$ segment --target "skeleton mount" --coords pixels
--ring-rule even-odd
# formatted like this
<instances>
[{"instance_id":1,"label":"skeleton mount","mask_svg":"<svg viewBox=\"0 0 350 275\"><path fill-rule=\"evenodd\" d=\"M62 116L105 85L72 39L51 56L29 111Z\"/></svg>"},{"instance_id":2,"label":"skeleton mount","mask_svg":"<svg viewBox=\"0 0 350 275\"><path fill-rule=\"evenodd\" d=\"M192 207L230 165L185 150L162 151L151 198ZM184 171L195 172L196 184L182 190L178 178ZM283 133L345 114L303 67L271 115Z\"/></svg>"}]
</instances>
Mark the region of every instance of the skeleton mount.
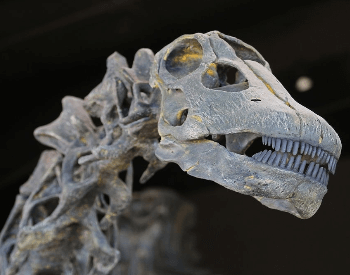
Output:
<instances>
[{"instance_id":1,"label":"skeleton mount","mask_svg":"<svg viewBox=\"0 0 350 275\"><path fill-rule=\"evenodd\" d=\"M188 233L194 217L193 206L176 195L173 191L153 190L132 194L133 176L132 160L136 157L143 157L149 164L139 180L144 183L169 162L176 163L190 175L213 181L231 190L252 196L268 207L291 213L300 218L309 218L317 211L327 190L329 174L334 172L341 150L341 143L337 134L325 120L296 102L273 75L267 62L254 48L238 39L213 30L207 34L183 35L154 55L150 49L140 49L136 54L131 69L121 54L115 53L107 59L107 71L103 81L83 100L69 95L62 100L63 111L55 121L34 131L37 140L54 149L43 152L36 168L29 180L21 187L14 206L1 233L0 246L0 275L81 274L141 275L146 274L204 274L194 266L197 256ZM260 141L270 148L250 156L245 154L249 146Z\"/></svg>"}]
</instances>

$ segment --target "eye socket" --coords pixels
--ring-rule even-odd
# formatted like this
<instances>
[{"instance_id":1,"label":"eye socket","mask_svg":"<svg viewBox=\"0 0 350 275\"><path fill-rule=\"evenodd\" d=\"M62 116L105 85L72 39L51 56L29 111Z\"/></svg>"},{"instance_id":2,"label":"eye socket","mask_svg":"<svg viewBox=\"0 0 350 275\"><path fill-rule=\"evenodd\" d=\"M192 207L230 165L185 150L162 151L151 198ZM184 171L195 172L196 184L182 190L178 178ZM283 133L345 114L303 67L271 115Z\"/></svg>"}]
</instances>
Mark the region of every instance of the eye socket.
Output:
<instances>
[{"instance_id":1,"label":"eye socket","mask_svg":"<svg viewBox=\"0 0 350 275\"><path fill-rule=\"evenodd\" d=\"M185 39L178 43L174 49L170 53L166 58L165 66L168 72L175 77L179 79L189 74L198 68L201 63L203 56L203 49L199 42L195 39Z\"/></svg>"}]
</instances>

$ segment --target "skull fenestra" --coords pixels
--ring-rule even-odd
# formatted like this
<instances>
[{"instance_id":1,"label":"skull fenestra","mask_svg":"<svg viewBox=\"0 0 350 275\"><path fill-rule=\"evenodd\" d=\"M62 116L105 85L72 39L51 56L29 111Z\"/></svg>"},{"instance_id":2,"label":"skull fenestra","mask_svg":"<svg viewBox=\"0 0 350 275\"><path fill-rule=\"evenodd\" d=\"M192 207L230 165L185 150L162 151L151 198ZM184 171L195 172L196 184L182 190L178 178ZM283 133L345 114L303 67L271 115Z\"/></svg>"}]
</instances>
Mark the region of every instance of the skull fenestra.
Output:
<instances>
[{"instance_id":1,"label":"skull fenestra","mask_svg":"<svg viewBox=\"0 0 350 275\"><path fill-rule=\"evenodd\" d=\"M216 182L229 189L244 194L252 196L268 207L288 212L300 218L309 218L317 211L326 192L330 172L334 173L341 151L341 141L332 127L322 118L295 101L272 73L268 63L254 48L240 40L216 31L207 33L181 36L156 54L151 73L150 84L154 87L159 87L162 94L161 110L158 127L161 138L160 145L156 151L156 156L163 161L174 162L190 175ZM259 152L250 157L244 153L259 137L264 145L272 146L271 150Z\"/></svg>"}]
</instances>

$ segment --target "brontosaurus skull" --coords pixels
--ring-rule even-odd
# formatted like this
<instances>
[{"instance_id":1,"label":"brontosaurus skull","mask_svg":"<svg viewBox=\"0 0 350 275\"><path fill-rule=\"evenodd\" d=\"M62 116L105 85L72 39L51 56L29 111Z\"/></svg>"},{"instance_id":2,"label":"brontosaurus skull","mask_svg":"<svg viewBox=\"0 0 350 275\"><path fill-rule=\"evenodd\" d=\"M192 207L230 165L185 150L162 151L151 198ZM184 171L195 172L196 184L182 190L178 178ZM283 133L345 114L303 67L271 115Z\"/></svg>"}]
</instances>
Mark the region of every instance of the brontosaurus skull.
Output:
<instances>
[{"instance_id":1,"label":"brontosaurus skull","mask_svg":"<svg viewBox=\"0 0 350 275\"><path fill-rule=\"evenodd\" d=\"M215 31L204 34L183 35L157 53L151 73L151 86L160 88L162 93L161 112L158 127L162 142L156 152L157 157L164 161L177 163L184 171L193 176L214 181L236 192L252 196L268 207L288 212L300 218L309 218L317 211L327 190L329 172L334 172L341 150L341 142L336 132L322 118L296 102L271 72L269 65L255 49L238 39ZM250 157L244 154L254 141L262 137L262 143L273 147ZM229 77L233 71L233 80Z\"/></svg>"}]
</instances>

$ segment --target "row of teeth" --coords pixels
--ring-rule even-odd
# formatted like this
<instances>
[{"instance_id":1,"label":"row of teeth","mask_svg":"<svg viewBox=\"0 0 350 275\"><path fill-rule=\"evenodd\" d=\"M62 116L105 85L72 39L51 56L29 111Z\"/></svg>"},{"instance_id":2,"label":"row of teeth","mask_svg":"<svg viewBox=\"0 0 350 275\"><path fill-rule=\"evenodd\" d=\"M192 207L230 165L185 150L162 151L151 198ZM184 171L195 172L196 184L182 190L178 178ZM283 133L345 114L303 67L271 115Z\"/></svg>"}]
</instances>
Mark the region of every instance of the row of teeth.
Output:
<instances>
[{"instance_id":1,"label":"row of teeth","mask_svg":"<svg viewBox=\"0 0 350 275\"><path fill-rule=\"evenodd\" d=\"M284 153L285 152L290 153L294 156L300 154L305 156L309 155L312 159L316 157L315 161L321 165L326 164L328 165L328 170L334 174L336 168L337 162L336 158L327 152L318 147L310 145L304 142L295 141L270 137L262 136L262 144L270 146L277 151Z\"/></svg>"},{"instance_id":2,"label":"row of teeth","mask_svg":"<svg viewBox=\"0 0 350 275\"><path fill-rule=\"evenodd\" d=\"M285 139L281 139L269 137L262 137L262 141L264 145L273 146L271 147L277 151L265 150L252 156L257 161L289 170L311 177L315 180L325 185L328 185L329 175L326 169L320 165L328 164L328 170L333 173L334 174L337 162L335 158L325 151L318 147L312 146L303 142L294 141Z\"/></svg>"},{"instance_id":3,"label":"row of teeth","mask_svg":"<svg viewBox=\"0 0 350 275\"><path fill-rule=\"evenodd\" d=\"M301 162L301 154L296 157L292 156L288 159L289 155L288 153L281 153L273 152L270 150L264 150L264 151L256 154L251 157L256 160L273 166L277 166L285 169L294 171L301 174L304 174L311 177L317 181L323 183L321 184L327 185L329 179L329 175L324 167L320 167L319 163L311 162L308 166L305 173L304 173L307 163L306 159Z\"/></svg>"}]
</instances>

